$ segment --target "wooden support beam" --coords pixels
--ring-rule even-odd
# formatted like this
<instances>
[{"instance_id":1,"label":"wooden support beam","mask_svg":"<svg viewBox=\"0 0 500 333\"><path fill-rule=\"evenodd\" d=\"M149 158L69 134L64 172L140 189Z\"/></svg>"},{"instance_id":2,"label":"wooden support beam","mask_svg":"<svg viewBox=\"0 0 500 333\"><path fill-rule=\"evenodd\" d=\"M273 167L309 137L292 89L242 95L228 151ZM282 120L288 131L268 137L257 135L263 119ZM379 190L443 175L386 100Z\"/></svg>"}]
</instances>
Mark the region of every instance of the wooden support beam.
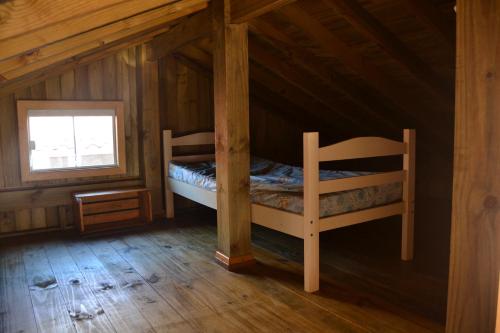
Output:
<instances>
[{"instance_id":1,"label":"wooden support beam","mask_svg":"<svg viewBox=\"0 0 500 333\"><path fill-rule=\"evenodd\" d=\"M74 36L40 48L35 51L10 58L0 62L0 72L6 80L14 79L35 71L42 69L51 65L71 58L86 52L100 49L119 40L123 40L140 33L166 24L174 20L200 10L206 8L207 4L205 0L185 0L181 9L179 8L179 4L169 4L135 16Z\"/></svg>"},{"instance_id":2,"label":"wooden support beam","mask_svg":"<svg viewBox=\"0 0 500 333\"><path fill-rule=\"evenodd\" d=\"M246 24L230 24L230 0L212 0L212 19L214 46L213 51L215 132L216 138L217 188L217 202L218 248L216 259L228 269L232 269L255 262L251 253L251 234L250 200L249 193L250 187L249 100L248 28Z\"/></svg>"},{"instance_id":3,"label":"wooden support beam","mask_svg":"<svg viewBox=\"0 0 500 333\"><path fill-rule=\"evenodd\" d=\"M435 6L431 1L427 0L406 0L409 7L414 13L418 19L429 27L431 31L436 32L440 36L443 41L447 43L450 49L454 51L456 39L455 35L455 27L453 24L449 24L446 19L440 11Z\"/></svg>"},{"instance_id":4,"label":"wooden support beam","mask_svg":"<svg viewBox=\"0 0 500 333\"><path fill-rule=\"evenodd\" d=\"M211 36L210 21L210 10L205 10L185 19L166 33L157 37L151 42L152 52L150 56L150 60L154 59L158 59L181 47L193 42L199 39Z\"/></svg>"},{"instance_id":5,"label":"wooden support beam","mask_svg":"<svg viewBox=\"0 0 500 333\"><path fill-rule=\"evenodd\" d=\"M232 23L242 23L247 22L257 17L265 14L269 12L280 8L296 1L297 0L233 0L231 4L231 19Z\"/></svg>"},{"instance_id":6,"label":"wooden support beam","mask_svg":"<svg viewBox=\"0 0 500 333\"><path fill-rule=\"evenodd\" d=\"M498 74L500 66L500 8L498 0L458 0L457 5L457 43L455 139L455 149L450 268L448 300L447 325L446 329L447 333L476 332L495 332L500 265L500 132L498 128L500 121L500 78Z\"/></svg>"},{"instance_id":7,"label":"wooden support beam","mask_svg":"<svg viewBox=\"0 0 500 333\"><path fill-rule=\"evenodd\" d=\"M366 10L355 0L323 0L327 5L337 11L352 25L369 39L375 42L388 54L405 68L417 79L433 94L438 98L443 99L448 102L453 99L452 94L451 85L447 85L443 79L431 68L425 63L411 50L402 43L399 38L382 24Z\"/></svg>"}]
</instances>

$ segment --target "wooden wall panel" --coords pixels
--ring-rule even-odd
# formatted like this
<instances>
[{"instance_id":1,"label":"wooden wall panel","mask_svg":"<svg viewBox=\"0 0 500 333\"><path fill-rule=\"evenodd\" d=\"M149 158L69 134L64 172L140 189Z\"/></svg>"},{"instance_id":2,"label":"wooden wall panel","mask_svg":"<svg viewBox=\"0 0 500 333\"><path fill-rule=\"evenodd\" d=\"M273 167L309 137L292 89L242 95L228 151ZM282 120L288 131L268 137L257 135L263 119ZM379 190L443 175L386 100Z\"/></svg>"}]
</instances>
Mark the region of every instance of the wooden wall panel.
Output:
<instances>
[{"instance_id":1,"label":"wooden wall panel","mask_svg":"<svg viewBox=\"0 0 500 333\"><path fill-rule=\"evenodd\" d=\"M23 232L40 229L66 227L72 224L71 193L75 191L118 187L143 185L143 175L141 171L140 164L143 159L139 142L140 134L148 128L140 128L139 109L137 105L138 74L141 70L136 59L137 52L142 50L142 46L126 49L103 59L19 89L13 93L0 98L0 235L16 232ZM123 100L125 105L126 142L127 158L127 175L121 176L57 180L32 183L22 183L20 176L18 145L16 99L60 100ZM159 114L154 114L147 126L154 124ZM143 115L149 117L147 109ZM155 133L160 131L154 128Z\"/></svg>"},{"instance_id":2,"label":"wooden wall panel","mask_svg":"<svg viewBox=\"0 0 500 333\"><path fill-rule=\"evenodd\" d=\"M161 59L159 64L160 70L160 117L162 130L169 129L174 130L174 135L184 133L200 131L213 131L214 126L213 103L213 87L211 74L175 58L170 56ZM302 157L301 152L303 126L289 116L277 112L261 101L251 99L250 103L251 147L253 155L277 159L284 162L301 161Z\"/></svg>"}]
</instances>

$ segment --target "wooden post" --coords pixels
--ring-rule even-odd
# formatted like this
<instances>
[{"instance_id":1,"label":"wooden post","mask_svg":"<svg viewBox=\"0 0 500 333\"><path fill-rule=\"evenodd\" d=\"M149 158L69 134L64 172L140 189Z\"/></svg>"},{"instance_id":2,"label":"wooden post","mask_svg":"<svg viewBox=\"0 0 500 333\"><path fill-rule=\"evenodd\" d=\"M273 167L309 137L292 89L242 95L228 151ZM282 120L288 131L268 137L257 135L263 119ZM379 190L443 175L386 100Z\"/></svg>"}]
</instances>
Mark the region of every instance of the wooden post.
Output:
<instances>
[{"instance_id":1,"label":"wooden post","mask_svg":"<svg viewBox=\"0 0 500 333\"><path fill-rule=\"evenodd\" d=\"M495 327L500 264L500 85L500 0L457 0L457 50L456 85L455 140L454 175L450 267L447 321L446 331L450 333L471 332L495 332Z\"/></svg>"},{"instance_id":2,"label":"wooden post","mask_svg":"<svg viewBox=\"0 0 500 333\"><path fill-rule=\"evenodd\" d=\"M304 188L304 289L308 292L316 292L319 288L319 240L320 234L319 215L319 133L304 133L303 140L304 152L303 156Z\"/></svg>"},{"instance_id":3,"label":"wooden post","mask_svg":"<svg viewBox=\"0 0 500 333\"><path fill-rule=\"evenodd\" d=\"M402 260L412 260L414 253L414 212L415 202L414 204L415 196L415 173L416 135L415 130L405 129L404 132L404 141L406 148L403 160L403 169L405 172L405 177L403 185L403 199L405 210L402 216L402 233L401 256Z\"/></svg>"},{"instance_id":4,"label":"wooden post","mask_svg":"<svg viewBox=\"0 0 500 333\"><path fill-rule=\"evenodd\" d=\"M212 6L213 42L213 54L215 121L217 181L218 250L216 254L217 260L229 269L255 262L251 253L251 241L250 237L251 223L250 215L249 178L250 159L249 152L249 74L248 51L248 29L247 24L230 24L230 0L213 0Z\"/></svg>"}]
</instances>

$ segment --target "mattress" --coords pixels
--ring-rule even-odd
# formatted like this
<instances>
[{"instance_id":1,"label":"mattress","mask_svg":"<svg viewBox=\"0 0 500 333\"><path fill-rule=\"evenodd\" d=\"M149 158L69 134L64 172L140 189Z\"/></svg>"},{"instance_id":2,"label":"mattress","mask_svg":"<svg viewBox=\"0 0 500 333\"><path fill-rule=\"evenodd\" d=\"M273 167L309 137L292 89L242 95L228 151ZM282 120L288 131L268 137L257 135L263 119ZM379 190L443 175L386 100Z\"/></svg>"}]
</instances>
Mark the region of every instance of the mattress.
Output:
<instances>
[{"instance_id":1,"label":"mattress","mask_svg":"<svg viewBox=\"0 0 500 333\"><path fill-rule=\"evenodd\" d=\"M303 214L303 168L287 165L256 157L253 157L251 161L250 182L250 196L253 203L275 208L298 214ZM383 185L326 194L320 196L320 217L326 217L378 206L400 201L402 197L402 184L398 182ZM169 177L211 191L216 192L216 170L215 161L197 162L193 163L172 161L169 166ZM370 172L320 170L320 180L330 180L374 174Z\"/></svg>"}]
</instances>

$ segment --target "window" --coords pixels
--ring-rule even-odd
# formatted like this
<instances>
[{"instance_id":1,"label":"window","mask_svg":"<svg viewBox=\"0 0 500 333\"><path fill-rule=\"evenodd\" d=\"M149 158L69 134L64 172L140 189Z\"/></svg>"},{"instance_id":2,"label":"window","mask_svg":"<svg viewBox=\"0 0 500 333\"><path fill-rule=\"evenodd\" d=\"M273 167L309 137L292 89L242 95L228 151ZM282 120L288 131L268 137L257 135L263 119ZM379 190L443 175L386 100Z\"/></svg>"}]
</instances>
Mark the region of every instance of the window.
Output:
<instances>
[{"instance_id":1,"label":"window","mask_svg":"<svg viewBox=\"0 0 500 333\"><path fill-rule=\"evenodd\" d=\"M21 172L23 181L32 181L56 179L116 175L125 173L125 148L123 106L123 102L41 101L18 101L19 140L20 144Z\"/></svg>"}]
</instances>

